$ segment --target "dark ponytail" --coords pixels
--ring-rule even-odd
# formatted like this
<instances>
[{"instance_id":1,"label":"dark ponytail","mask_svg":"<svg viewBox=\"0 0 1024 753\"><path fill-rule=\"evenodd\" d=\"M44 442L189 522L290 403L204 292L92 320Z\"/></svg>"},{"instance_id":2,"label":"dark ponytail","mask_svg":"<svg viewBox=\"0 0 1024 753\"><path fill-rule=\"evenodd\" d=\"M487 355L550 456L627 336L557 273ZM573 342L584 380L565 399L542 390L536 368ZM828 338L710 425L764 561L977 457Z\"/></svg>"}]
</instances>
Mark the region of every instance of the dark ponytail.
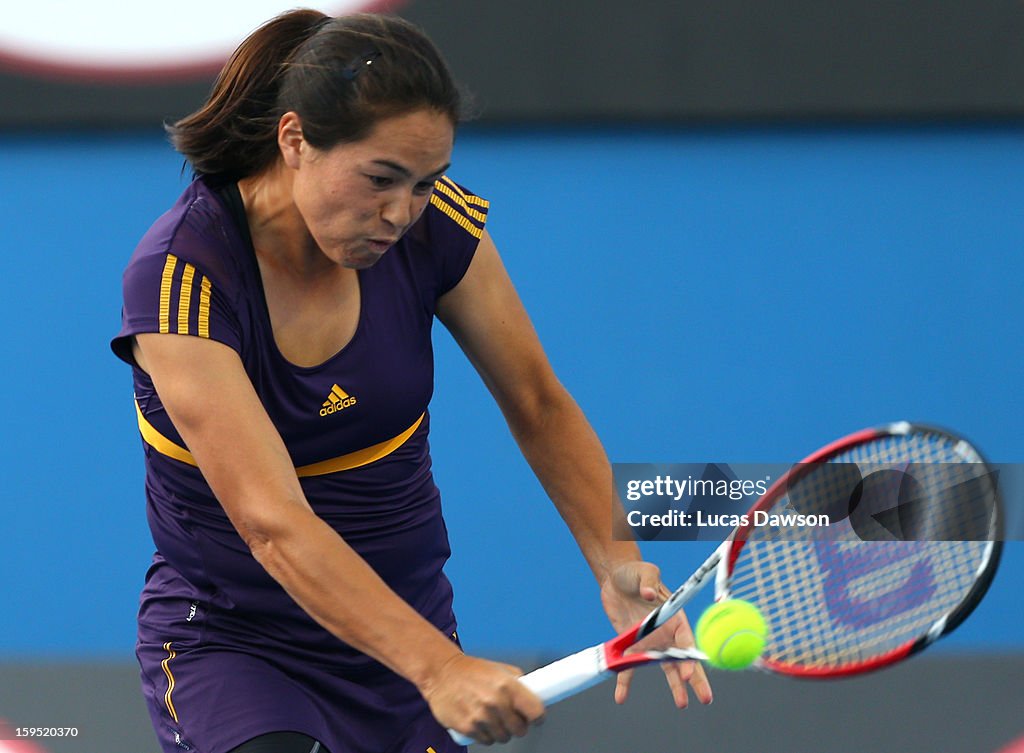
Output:
<instances>
[{"instance_id":1,"label":"dark ponytail","mask_svg":"<svg viewBox=\"0 0 1024 753\"><path fill-rule=\"evenodd\" d=\"M260 27L239 46L220 73L203 108L167 127L174 147L185 156L197 175L218 175L238 179L259 173L273 164L278 155L277 128L281 115L294 110L302 121L304 139L314 147L325 150L343 142L355 141L366 136L378 120L425 107L448 115L454 126L461 118L461 96L440 53L419 29L398 17L359 14L333 19L313 9L286 12Z\"/></svg>"}]
</instances>

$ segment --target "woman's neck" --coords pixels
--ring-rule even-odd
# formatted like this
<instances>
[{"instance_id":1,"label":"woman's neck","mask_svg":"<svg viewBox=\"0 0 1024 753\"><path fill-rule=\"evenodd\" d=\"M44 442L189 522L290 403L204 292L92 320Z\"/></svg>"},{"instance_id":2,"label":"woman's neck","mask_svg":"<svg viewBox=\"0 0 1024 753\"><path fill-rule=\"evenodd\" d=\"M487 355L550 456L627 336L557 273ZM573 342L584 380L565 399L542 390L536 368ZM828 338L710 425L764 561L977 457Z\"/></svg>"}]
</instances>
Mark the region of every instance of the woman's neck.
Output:
<instances>
[{"instance_id":1,"label":"woman's neck","mask_svg":"<svg viewBox=\"0 0 1024 753\"><path fill-rule=\"evenodd\" d=\"M323 255L310 234L292 198L292 172L280 161L261 174L241 179L238 184L246 214L255 251L261 263L269 263L278 271L299 278L314 278L335 265Z\"/></svg>"}]
</instances>

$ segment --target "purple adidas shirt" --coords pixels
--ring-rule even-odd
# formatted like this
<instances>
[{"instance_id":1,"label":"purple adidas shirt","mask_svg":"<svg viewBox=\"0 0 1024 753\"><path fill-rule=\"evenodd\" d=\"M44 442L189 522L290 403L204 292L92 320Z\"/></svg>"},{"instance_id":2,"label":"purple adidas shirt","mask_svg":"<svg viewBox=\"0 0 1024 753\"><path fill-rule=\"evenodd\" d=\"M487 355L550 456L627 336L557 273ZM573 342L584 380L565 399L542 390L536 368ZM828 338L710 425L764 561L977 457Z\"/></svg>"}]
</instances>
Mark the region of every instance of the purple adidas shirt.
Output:
<instances>
[{"instance_id":1,"label":"purple adidas shirt","mask_svg":"<svg viewBox=\"0 0 1024 753\"><path fill-rule=\"evenodd\" d=\"M488 203L445 178L439 180L423 217L371 268L358 271L362 309L354 337L344 349L317 367L291 365L276 348L257 265L235 185L216 187L199 177L143 237L124 273L123 327L111 344L116 355L131 364L131 335L162 332L213 339L237 351L268 414L285 442L311 507L358 551L394 590L440 629L454 631L450 586L441 569L450 554L429 455L427 410L433 387L432 323L438 297L456 285L467 270L484 227ZM371 661L337 640L311 620L262 569L231 525L166 413L148 375L134 367L134 388L145 453L147 512L157 551L143 595L143 617L148 600L183 597L215 608L230 640L280 642L282 650L322 661L325 652L343 666L367 666Z\"/></svg>"}]
</instances>

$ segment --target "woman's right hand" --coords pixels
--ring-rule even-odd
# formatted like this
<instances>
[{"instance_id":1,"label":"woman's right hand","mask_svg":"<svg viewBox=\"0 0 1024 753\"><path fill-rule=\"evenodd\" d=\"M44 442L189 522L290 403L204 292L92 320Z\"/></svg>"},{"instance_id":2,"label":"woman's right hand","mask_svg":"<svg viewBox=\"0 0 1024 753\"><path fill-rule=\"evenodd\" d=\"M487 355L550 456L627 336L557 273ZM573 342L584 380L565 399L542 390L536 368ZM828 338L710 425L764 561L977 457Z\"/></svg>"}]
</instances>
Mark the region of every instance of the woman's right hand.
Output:
<instances>
[{"instance_id":1,"label":"woman's right hand","mask_svg":"<svg viewBox=\"0 0 1024 753\"><path fill-rule=\"evenodd\" d=\"M435 718L444 726L474 738L477 742L486 745L525 735L532 724L538 724L543 720L544 706L540 699L517 679L524 673L514 666L469 656L459 653L443 663L421 690Z\"/></svg>"}]
</instances>

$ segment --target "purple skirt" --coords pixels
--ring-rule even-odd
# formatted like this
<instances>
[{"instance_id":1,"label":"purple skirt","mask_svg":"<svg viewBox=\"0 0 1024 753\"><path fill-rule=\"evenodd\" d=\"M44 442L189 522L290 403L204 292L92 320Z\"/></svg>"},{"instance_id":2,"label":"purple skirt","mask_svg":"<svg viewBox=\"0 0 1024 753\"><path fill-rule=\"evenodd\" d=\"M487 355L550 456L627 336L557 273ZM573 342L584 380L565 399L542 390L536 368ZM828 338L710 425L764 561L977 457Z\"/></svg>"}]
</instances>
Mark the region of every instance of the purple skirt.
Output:
<instances>
[{"instance_id":1,"label":"purple skirt","mask_svg":"<svg viewBox=\"0 0 1024 753\"><path fill-rule=\"evenodd\" d=\"M427 705L413 685L375 661L355 653L308 618L304 624L284 625L251 615L245 616L177 595L171 597L161 580L181 578L165 564L150 575L140 608L137 651L145 700L160 744L164 753L225 753L252 738L268 732L296 731L313 737L333 753L462 753L466 749L454 743L432 716ZM454 617L443 629L455 639Z\"/></svg>"}]
</instances>

